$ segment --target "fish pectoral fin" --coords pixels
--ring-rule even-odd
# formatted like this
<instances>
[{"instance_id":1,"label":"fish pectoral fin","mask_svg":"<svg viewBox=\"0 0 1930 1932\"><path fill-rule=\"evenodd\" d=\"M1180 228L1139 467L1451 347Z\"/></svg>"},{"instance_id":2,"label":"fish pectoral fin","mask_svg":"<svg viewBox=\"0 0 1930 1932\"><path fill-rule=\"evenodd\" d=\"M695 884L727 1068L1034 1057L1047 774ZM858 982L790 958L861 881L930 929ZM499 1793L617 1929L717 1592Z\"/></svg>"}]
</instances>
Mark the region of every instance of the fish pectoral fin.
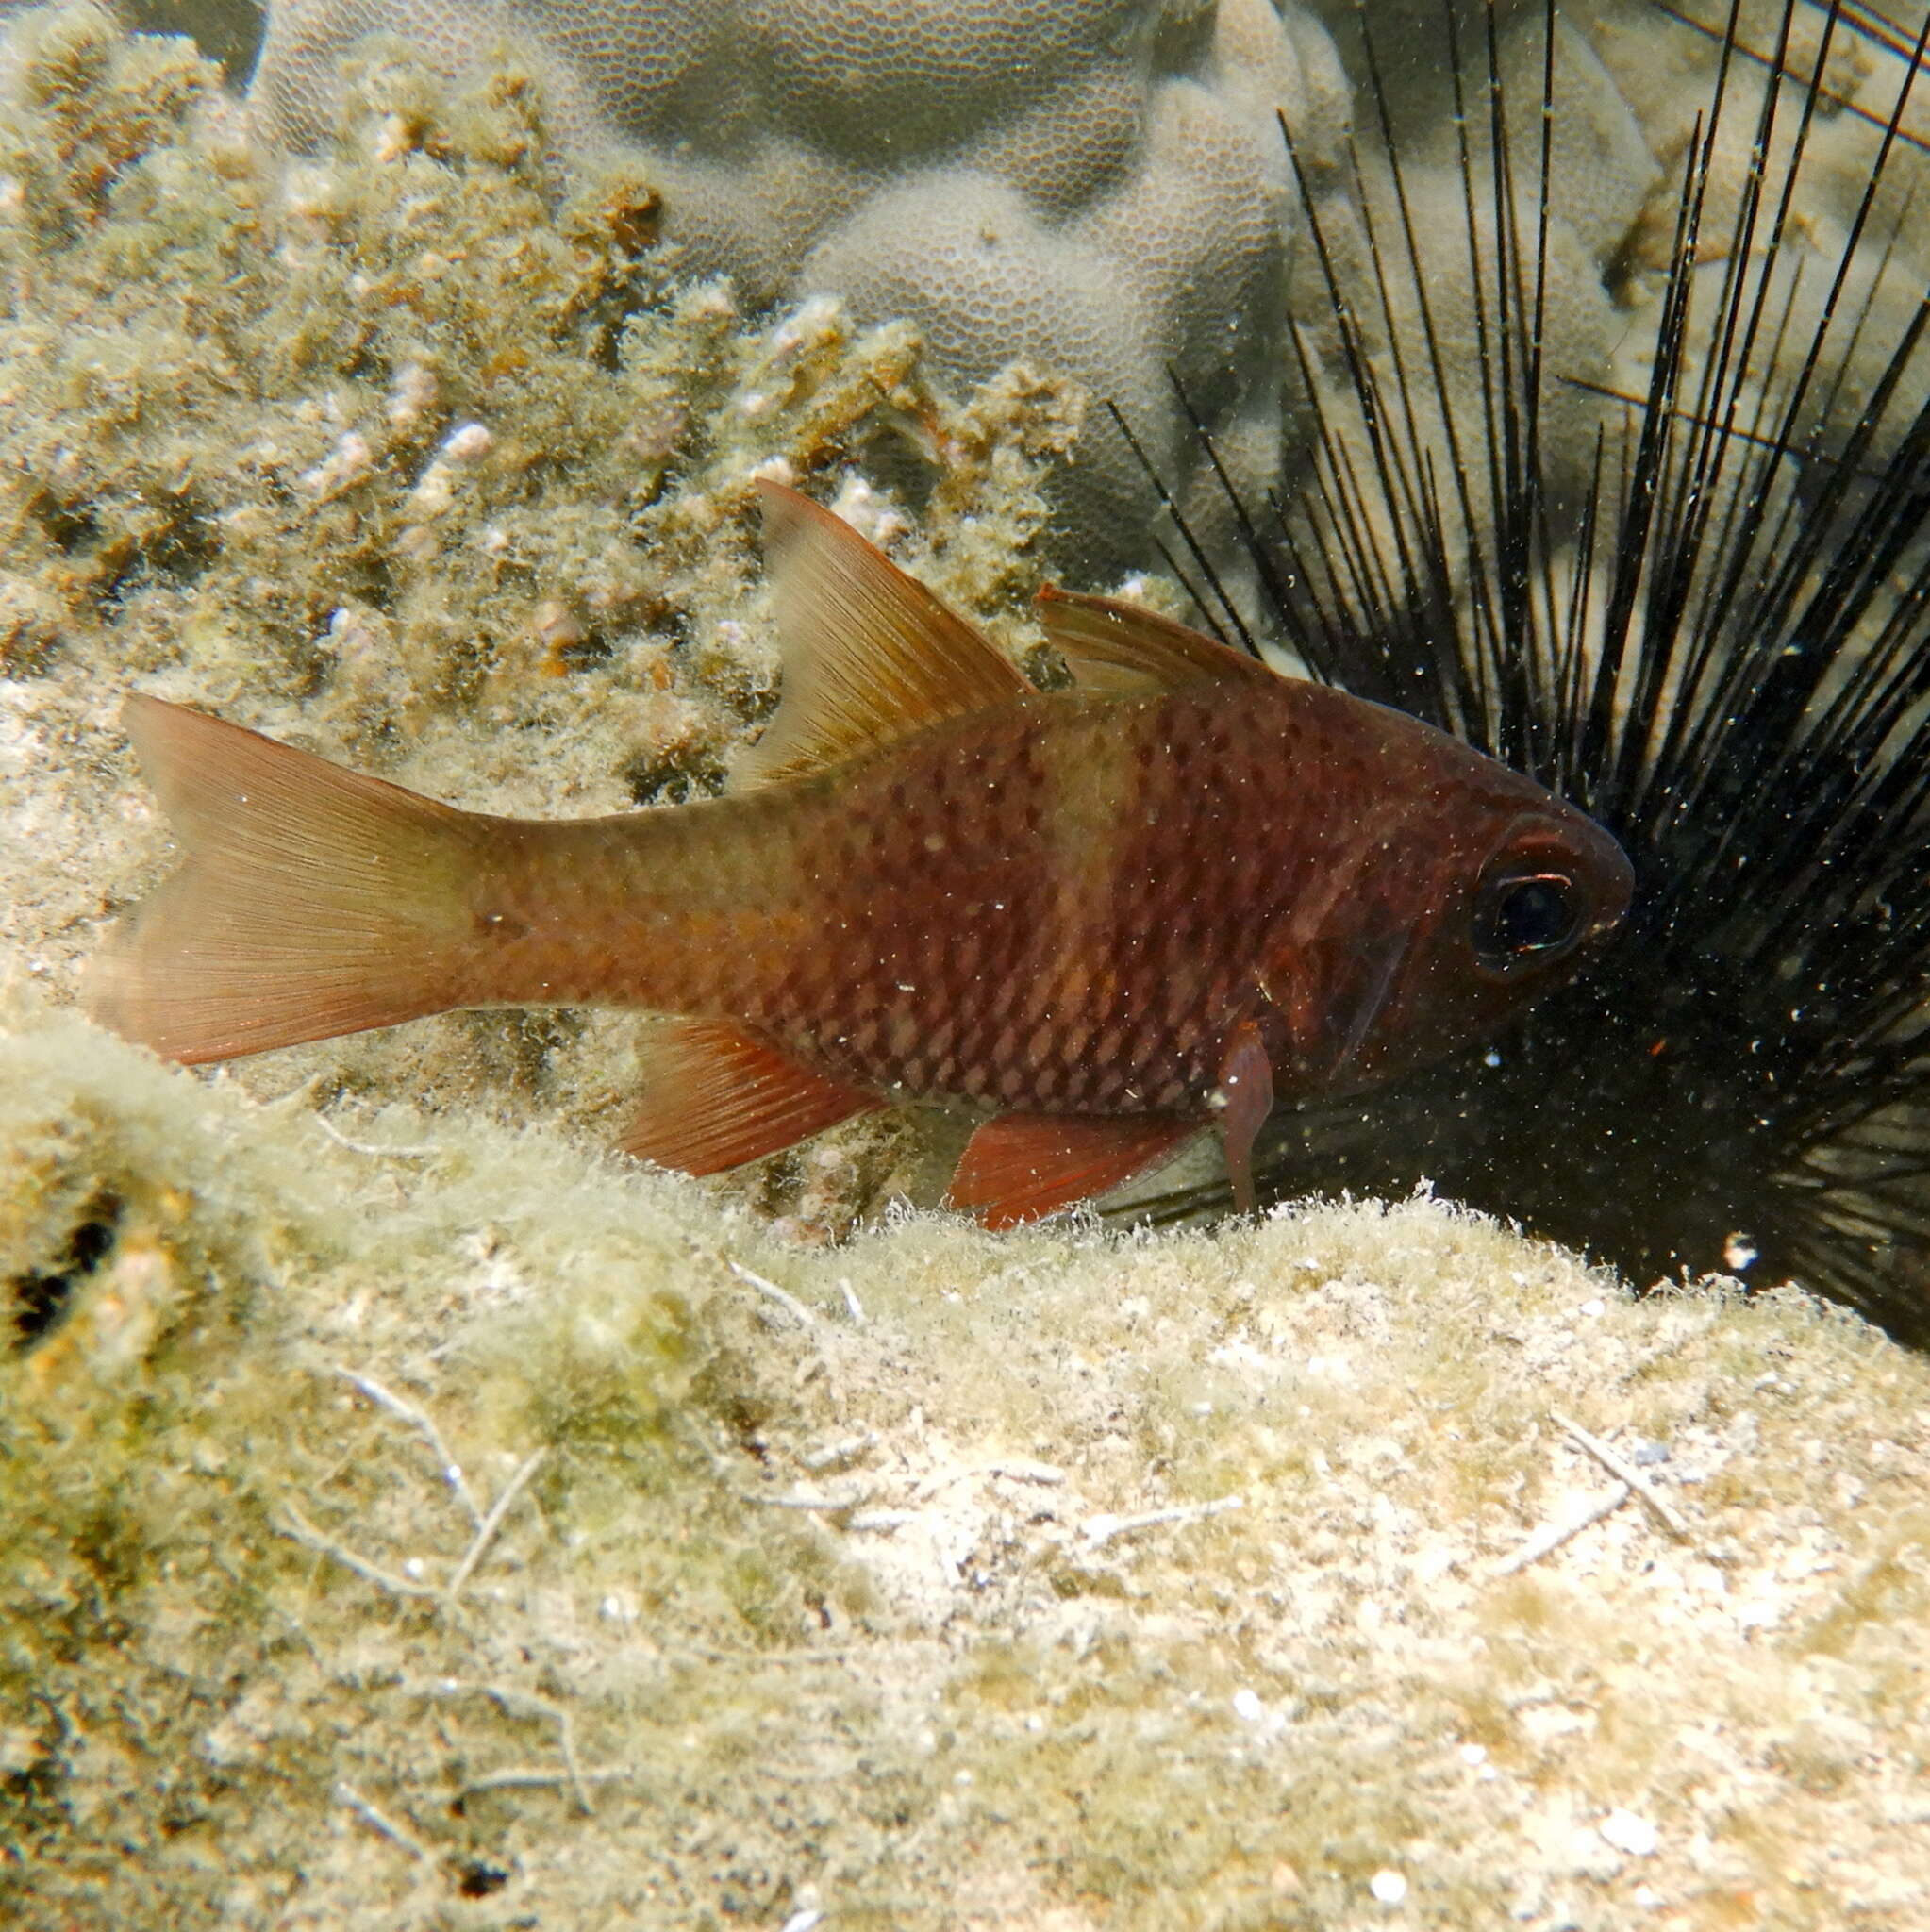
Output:
<instances>
[{"instance_id":1,"label":"fish pectoral fin","mask_svg":"<svg viewBox=\"0 0 1930 1932\"><path fill-rule=\"evenodd\" d=\"M645 1092L639 1112L619 1143L624 1153L695 1175L713 1174L778 1151L839 1123L884 1105L877 1096L807 1071L725 1024L677 1020L658 1025L642 1049Z\"/></svg>"},{"instance_id":2,"label":"fish pectoral fin","mask_svg":"<svg viewBox=\"0 0 1930 1932\"><path fill-rule=\"evenodd\" d=\"M1037 593L1036 609L1049 641L1059 650L1079 688L1112 696L1148 695L1211 682L1276 682L1277 675L1256 659L1147 608L1113 599L1073 593L1050 585Z\"/></svg>"},{"instance_id":3,"label":"fish pectoral fin","mask_svg":"<svg viewBox=\"0 0 1930 1932\"><path fill-rule=\"evenodd\" d=\"M767 575L772 583L782 667L781 704L762 736L738 762L730 784L735 792L814 773L947 718L1013 702L1035 689L984 638L840 518L794 491L766 480L761 484Z\"/></svg>"},{"instance_id":4,"label":"fish pectoral fin","mask_svg":"<svg viewBox=\"0 0 1930 1932\"><path fill-rule=\"evenodd\" d=\"M1112 1189L1164 1162L1201 1129L1199 1120L1173 1116L1064 1116L1013 1112L989 1122L974 1131L951 1183L944 1205L973 1213L987 1227L997 1230L1035 1220Z\"/></svg>"},{"instance_id":5,"label":"fish pectoral fin","mask_svg":"<svg viewBox=\"0 0 1930 1932\"><path fill-rule=\"evenodd\" d=\"M1256 1204L1252 1167L1252 1151L1256 1135L1273 1108L1273 1067L1258 1026L1250 1019L1240 1022L1230 1034L1220 1063L1220 1082L1214 1097L1220 1115L1223 1150L1237 1211L1252 1213Z\"/></svg>"},{"instance_id":6,"label":"fish pectoral fin","mask_svg":"<svg viewBox=\"0 0 1930 1932\"><path fill-rule=\"evenodd\" d=\"M1347 941L1343 945L1303 942L1287 948L1266 964L1254 982L1284 1024L1294 1085L1339 1086L1372 1041L1401 985L1403 971L1415 941L1412 927L1399 927Z\"/></svg>"}]
</instances>

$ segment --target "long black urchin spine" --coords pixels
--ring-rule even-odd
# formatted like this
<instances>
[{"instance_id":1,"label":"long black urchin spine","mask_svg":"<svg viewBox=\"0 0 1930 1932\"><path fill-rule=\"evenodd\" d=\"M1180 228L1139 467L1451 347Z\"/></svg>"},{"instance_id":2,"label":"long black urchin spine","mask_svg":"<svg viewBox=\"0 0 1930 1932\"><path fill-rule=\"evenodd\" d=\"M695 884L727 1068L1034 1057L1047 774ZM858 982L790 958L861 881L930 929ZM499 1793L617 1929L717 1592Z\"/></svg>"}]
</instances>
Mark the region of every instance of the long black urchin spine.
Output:
<instances>
[{"instance_id":1,"label":"long black urchin spine","mask_svg":"<svg viewBox=\"0 0 1930 1932\"><path fill-rule=\"evenodd\" d=\"M1491 5L1473 55L1445 6L1463 231L1447 244L1424 229L1372 33L1364 39L1370 128L1342 206L1317 193L1286 133L1322 300L1289 333L1311 426L1303 482L1234 514L1269 628L1319 677L1430 719L1581 805L1621 839L1638 868L1638 903L1624 933L1587 983L1552 996L1518 1036L1388 1097L1276 1121L1266 1164L1275 1194L1345 1186L1389 1191L1423 1179L1618 1262L1638 1278L1745 1264L1855 1302L1903 1333L1930 1337L1930 291L1897 300L1908 199L1893 191L1930 30L1907 36L1859 0L1829 0L1796 67L1800 0L1787 0L1772 46L1745 44L1739 0L1720 26L1670 14L1716 44L1706 100L1681 158L1655 271L1624 261L1631 314L1648 303L1647 380L1631 389L1569 369L1549 326L1558 26L1552 0L1543 9L1538 135L1522 142ZM1809 241L1802 215L1822 118L1846 108L1818 84L1841 37L1860 39L1899 75L1887 113L1872 115L1872 173L1833 255ZM1584 483L1557 484L1548 420L1557 398L1597 411ZM1455 364L1440 300L1444 258L1460 271L1474 379ZM1219 628L1240 630L1236 597L1195 542L1190 580ZM1197 1189L1156 1210L1192 1213L1220 1198ZM1746 165L1723 168L1746 130Z\"/></svg>"}]
</instances>

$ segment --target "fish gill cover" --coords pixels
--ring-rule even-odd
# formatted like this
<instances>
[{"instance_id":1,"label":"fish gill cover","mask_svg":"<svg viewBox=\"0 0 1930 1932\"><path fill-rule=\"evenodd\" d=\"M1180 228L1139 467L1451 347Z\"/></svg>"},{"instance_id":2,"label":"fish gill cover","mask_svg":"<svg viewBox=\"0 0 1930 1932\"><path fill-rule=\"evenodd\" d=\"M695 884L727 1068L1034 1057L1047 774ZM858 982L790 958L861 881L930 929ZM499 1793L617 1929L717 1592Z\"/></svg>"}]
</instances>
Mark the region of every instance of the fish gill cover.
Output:
<instances>
[{"instance_id":1,"label":"fish gill cover","mask_svg":"<svg viewBox=\"0 0 1930 1932\"><path fill-rule=\"evenodd\" d=\"M1039 371L950 395L905 329L860 330L832 303L760 319L665 272L648 170L584 167L559 193L527 64L444 82L389 47L344 78L337 133L287 172L261 155L191 49L123 35L99 8L60 7L9 43L5 113L0 921L10 960L0 1025L0 1917L27 1927L458 1924L1149 1927L1911 1924L1924 1913L1930 1370L1862 1322L1789 1291L1699 1282L1641 1300L1562 1253L1423 1199L1131 1238L1079 1225L997 1237L910 1215L835 1247L792 1241L916 1167L917 1150L864 1130L758 1181L789 1227L597 1154L632 1085L622 1025L450 1019L198 1082L61 1013L77 962L164 862L164 837L115 725L135 682L488 809L582 813L704 790L769 708L773 666L751 540L752 473L786 464L1024 656L1044 465L1074 432L1081 399ZM1558 77L1587 50L1619 78L1556 95L1598 191L1573 238L1599 263L1648 195L1634 142L1707 107L1712 71L1639 9L1564 27ZM1791 208L1805 233L1869 179L1868 136L1823 103L1810 139L1844 144ZM1857 34L1832 42L1831 95L1894 99L1894 59ZM1830 363L1841 409L1901 338L1871 323ZM1563 296L1638 349L1655 338L1583 268ZM879 445L943 458L895 497L855 470ZM1309 355L1344 339L1307 252ZM1564 355L1559 372L1645 398L1648 380ZM1448 208L1465 224L1453 124L1443 122ZM1539 119L1541 66L1508 98ZM1909 229L1857 261L1907 261Z\"/></svg>"}]
</instances>

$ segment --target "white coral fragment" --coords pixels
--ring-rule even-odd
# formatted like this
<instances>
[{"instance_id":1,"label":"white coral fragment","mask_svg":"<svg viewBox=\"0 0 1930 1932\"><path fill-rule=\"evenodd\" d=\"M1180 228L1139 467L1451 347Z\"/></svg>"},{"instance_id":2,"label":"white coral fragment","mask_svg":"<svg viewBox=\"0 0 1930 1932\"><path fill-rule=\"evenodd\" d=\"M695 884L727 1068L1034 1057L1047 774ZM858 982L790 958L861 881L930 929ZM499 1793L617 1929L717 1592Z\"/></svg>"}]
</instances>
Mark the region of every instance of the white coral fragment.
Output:
<instances>
[{"instance_id":1,"label":"white coral fragment","mask_svg":"<svg viewBox=\"0 0 1930 1932\"><path fill-rule=\"evenodd\" d=\"M1645 1857L1654 1855L1659 1847L1660 1836L1656 1826L1648 1820L1625 1808L1618 1807L1609 1812L1597 1826L1598 1835L1610 1846L1632 1857Z\"/></svg>"},{"instance_id":2,"label":"white coral fragment","mask_svg":"<svg viewBox=\"0 0 1930 1932\"><path fill-rule=\"evenodd\" d=\"M830 508L839 516L878 548L887 548L909 528L908 520L894 503L861 476L854 474L847 475Z\"/></svg>"},{"instance_id":3,"label":"white coral fragment","mask_svg":"<svg viewBox=\"0 0 1930 1932\"><path fill-rule=\"evenodd\" d=\"M397 369L391 380L387 414L391 426L397 429L411 428L435 408L440 394L440 384L434 372L421 362L409 361Z\"/></svg>"},{"instance_id":4,"label":"white coral fragment","mask_svg":"<svg viewBox=\"0 0 1930 1932\"><path fill-rule=\"evenodd\" d=\"M441 457L453 462L472 462L478 460L490 451L494 441L493 434L483 425L473 421L463 423L451 432L442 444Z\"/></svg>"},{"instance_id":5,"label":"white coral fragment","mask_svg":"<svg viewBox=\"0 0 1930 1932\"><path fill-rule=\"evenodd\" d=\"M424 517L435 517L448 510L454 499L454 481L449 466L439 459L429 465L410 494L408 506L415 513Z\"/></svg>"},{"instance_id":6,"label":"white coral fragment","mask_svg":"<svg viewBox=\"0 0 1930 1932\"><path fill-rule=\"evenodd\" d=\"M343 432L324 461L302 473L298 480L303 488L322 501L331 500L368 477L374 468L374 455L366 439L357 431Z\"/></svg>"}]
</instances>

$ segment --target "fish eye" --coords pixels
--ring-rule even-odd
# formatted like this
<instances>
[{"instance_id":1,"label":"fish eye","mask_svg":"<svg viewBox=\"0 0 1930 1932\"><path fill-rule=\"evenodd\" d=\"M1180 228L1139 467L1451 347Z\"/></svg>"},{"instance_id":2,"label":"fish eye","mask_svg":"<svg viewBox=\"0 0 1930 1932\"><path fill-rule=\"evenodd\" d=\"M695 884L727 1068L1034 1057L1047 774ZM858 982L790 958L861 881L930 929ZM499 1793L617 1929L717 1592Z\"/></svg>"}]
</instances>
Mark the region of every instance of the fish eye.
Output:
<instances>
[{"instance_id":1,"label":"fish eye","mask_svg":"<svg viewBox=\"0 0 1930 1932\"><path fill-rule=\"evenodd\" d=\"M1489 873L1477 891L1472 937L1478 961L1491 971L1504 974L1533 962L1544 961L1567 949L1581 933L1585 921L1585 895L1573 878L1565 873L1507 868Z\"/></svg>"}]
</instances>

